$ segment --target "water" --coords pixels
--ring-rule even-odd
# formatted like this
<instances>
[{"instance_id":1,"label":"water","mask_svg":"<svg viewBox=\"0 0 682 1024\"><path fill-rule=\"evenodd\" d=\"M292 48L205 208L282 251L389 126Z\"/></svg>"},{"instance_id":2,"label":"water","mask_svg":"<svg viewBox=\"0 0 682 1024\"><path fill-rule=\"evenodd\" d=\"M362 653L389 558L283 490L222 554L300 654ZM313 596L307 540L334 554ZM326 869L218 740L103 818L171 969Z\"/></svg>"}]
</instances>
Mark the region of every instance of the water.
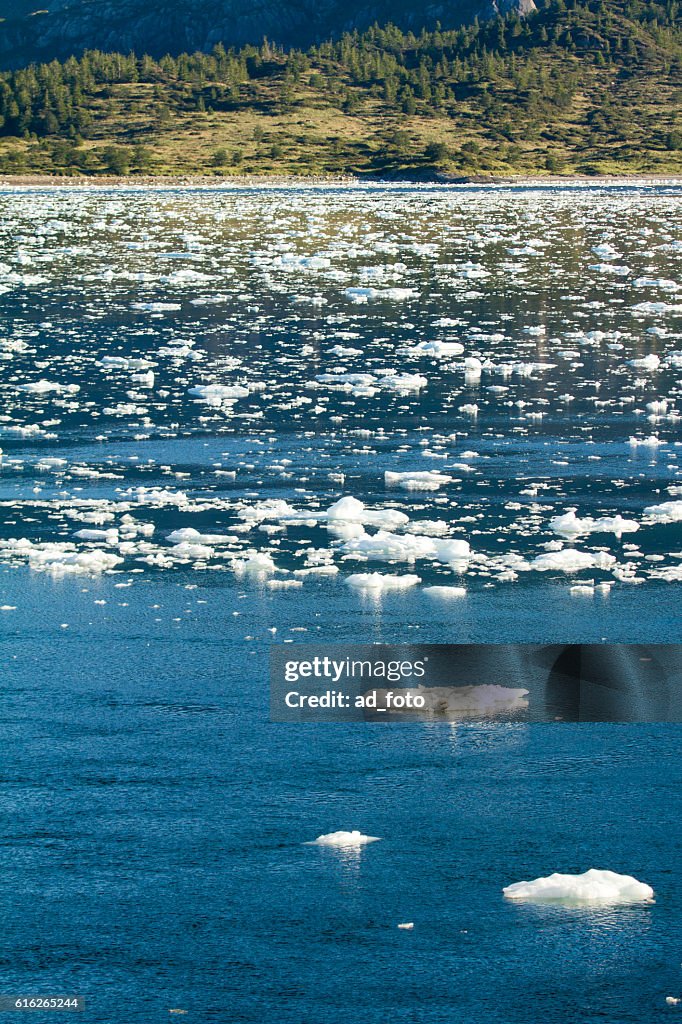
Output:
<instances>
[{"instance_id":1,"label":"water","mask_svg":"<svg viewBox=\"0 0 682 1024\"><path fill-rule=\"evenodd\" d=\"M0 571L2 665L0 992L74 992L86 996L91 1021L150 1021L183 1007L195 1021L331 1022L348 1013L358 1022L648 1022L669 1011L664 997L679 994L679 732L676 726L407 725L302 727L267 724L267 646L271 641L378 641L679 642L680 532L674 515L643 511L679 501L679 260L679 187L534 189L5 190L0 196L3 305L0 505L5 543ZM595 910L509 904L500 892L511 881L592 866L631 873L655 887L656 904ZM394 533L468 540L473 556L460 562L349 557L358 525L309 521L346 494L373 510L410 516ZM549 521L574 506L578 518L624 516L638 531L557 535ZM301 844L341 827L384 837L355 855ZM348 587L350 573L418 574L424 583L385 594ZM385 486L384 471L450 475L436 491L417 491ZM576 573L531 567L542 553L576 549L592 559ZM250 389L228 404L206 405L187 391L210 382ZM464 353L442 358L400 350L437 339L462 343ZM111 555L113 572L74 572L72 555ZM374 376L339 389L316 379L337 369ZM464 586L466 598L443 602L428 595L427 583ZM194 528L202 538L191 551L166 539L177 528ZM426 384L383 385L390 370L426 378ZM17 387L42 380L81 390L20 391ZM459 365L467 355L484 363L477 381ZM320 564L337 567L335 575L296 574ZM74 535L82 529L118 532L90 539ZM141 362L100 366L105 355ZM629 365L655 353L658 366Z\"/></svg>"}]
</instances>

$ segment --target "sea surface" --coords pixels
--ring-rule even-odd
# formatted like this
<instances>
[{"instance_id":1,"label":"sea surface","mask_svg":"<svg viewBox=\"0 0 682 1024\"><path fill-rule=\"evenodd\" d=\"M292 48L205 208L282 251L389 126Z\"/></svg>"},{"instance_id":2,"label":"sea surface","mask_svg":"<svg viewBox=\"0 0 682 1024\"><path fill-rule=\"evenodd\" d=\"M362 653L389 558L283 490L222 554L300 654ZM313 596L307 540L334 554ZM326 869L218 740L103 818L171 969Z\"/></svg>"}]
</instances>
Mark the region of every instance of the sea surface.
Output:
<instances>
[{"instance_id":1,"label":"sea surface","mask_svg":"<svg viewBox=\"0 0 682 1024\"><path fill-rule=\"evenodd\" d=\"M388 1020L425 1024L647 1024L675 1013L665 996L682 996L679 726L499 722L294 725L268 722L268 650L274 642L680 642L682 278L682 187L672 183L607 186L140 188L0 188L0 905L0 995L80 994L91 1022L147 1024L184 1008L188 1021L266 1024L384 1024ZM597 908L511 903L500 890L511 882L591 867L631 874L655 888L655 903ZM382 840L354 851L304 845L337 829L358 829Z\"/></svg>"}]
</instances>

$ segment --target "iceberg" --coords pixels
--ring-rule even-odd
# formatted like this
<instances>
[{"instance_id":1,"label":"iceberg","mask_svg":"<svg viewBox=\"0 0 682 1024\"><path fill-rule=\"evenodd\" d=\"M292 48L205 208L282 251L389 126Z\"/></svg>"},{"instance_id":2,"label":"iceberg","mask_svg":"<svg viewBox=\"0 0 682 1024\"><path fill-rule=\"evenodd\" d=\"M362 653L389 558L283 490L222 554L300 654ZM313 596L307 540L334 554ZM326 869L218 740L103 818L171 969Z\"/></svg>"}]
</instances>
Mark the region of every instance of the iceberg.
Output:
<instances>
[{"instance_id":1,"label":"iceberg","mask_svg":"<svg viewBox=\"0 0 682 1024\"><path fill-rule=\"evenodd\" d=\"M650 886L629 875L624 875L608 870L601 870L592 868L581 874L563 874L557 873L530 881L517 882L503 888L503 893L508 899L522 900L573 903L627 903L653 900L654 892Z\"/></svg>"}]
</instances>

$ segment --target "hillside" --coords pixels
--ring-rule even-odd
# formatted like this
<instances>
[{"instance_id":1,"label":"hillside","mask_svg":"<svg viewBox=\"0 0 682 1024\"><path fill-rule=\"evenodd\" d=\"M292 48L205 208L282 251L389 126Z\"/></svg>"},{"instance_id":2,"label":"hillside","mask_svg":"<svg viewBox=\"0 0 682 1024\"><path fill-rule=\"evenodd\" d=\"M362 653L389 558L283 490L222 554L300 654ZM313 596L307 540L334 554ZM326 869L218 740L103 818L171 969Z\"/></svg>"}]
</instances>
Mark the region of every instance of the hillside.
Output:
<instances>
[{"instance_id":1,"label":"hillside","mask_svg":"<svg viewBox=\"0 0 682 1024\"><path fill-rule=\"evenodd\" d=\"M344 31L365 30L375 23L393 22L406 31L434 28L439 21L452 27L473 21L476 16L482 21L517 8L522 13L535 7L534 0L429 0L425 4L407 0L0 0L0 68L21 67L38 60L66 59L93 49L111 51L145 53L158 58L168 53L176 56L183 52L209 52L218 42L228 47L262 43L264 37L287 48L308 46L341 35Z\"/></svg>"},{"instance_id":2,"label":"hillside","mask_svg":"<svg viewBox=\"0 0 682 1024\"><path fill-rule=\"evenodd\" d=\"M90 52L81 58L0 75L0 170L6 173L37 171L67 174L338 174L397 176L552 173L682 173L682 35L677 0L556 0L523 20L515 12L487 23L412 35L392 26L349 34L336 41L289 53L269 45L159 59Z\"/></svg>"}]
</instances>

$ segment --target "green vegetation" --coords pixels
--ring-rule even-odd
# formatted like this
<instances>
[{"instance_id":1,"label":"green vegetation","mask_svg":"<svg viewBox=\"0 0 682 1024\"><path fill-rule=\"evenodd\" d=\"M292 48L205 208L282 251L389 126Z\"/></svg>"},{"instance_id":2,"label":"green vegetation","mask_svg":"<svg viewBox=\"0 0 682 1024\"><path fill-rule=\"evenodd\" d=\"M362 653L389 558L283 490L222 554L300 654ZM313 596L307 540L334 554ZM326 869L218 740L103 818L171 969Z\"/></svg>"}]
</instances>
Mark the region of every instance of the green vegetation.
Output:
<instances>
[{"instance_id":1,"label":"green vegetation","mask_svg":"<svg viewBox=\"0 0 682 1024\"><path fill-rule=\"evenodd\" d=\"M430 174L682 173L682 23L677 0L553 0L528 19L514 14L484 24L412 35L391 26L346 35L338 41L287 53L269 44L228 52L220 45L210 53L161 58L89 51L82 58L39 65L0 75L0 172L98 175L197 174Z\"/></svg>"}]
</instances>

